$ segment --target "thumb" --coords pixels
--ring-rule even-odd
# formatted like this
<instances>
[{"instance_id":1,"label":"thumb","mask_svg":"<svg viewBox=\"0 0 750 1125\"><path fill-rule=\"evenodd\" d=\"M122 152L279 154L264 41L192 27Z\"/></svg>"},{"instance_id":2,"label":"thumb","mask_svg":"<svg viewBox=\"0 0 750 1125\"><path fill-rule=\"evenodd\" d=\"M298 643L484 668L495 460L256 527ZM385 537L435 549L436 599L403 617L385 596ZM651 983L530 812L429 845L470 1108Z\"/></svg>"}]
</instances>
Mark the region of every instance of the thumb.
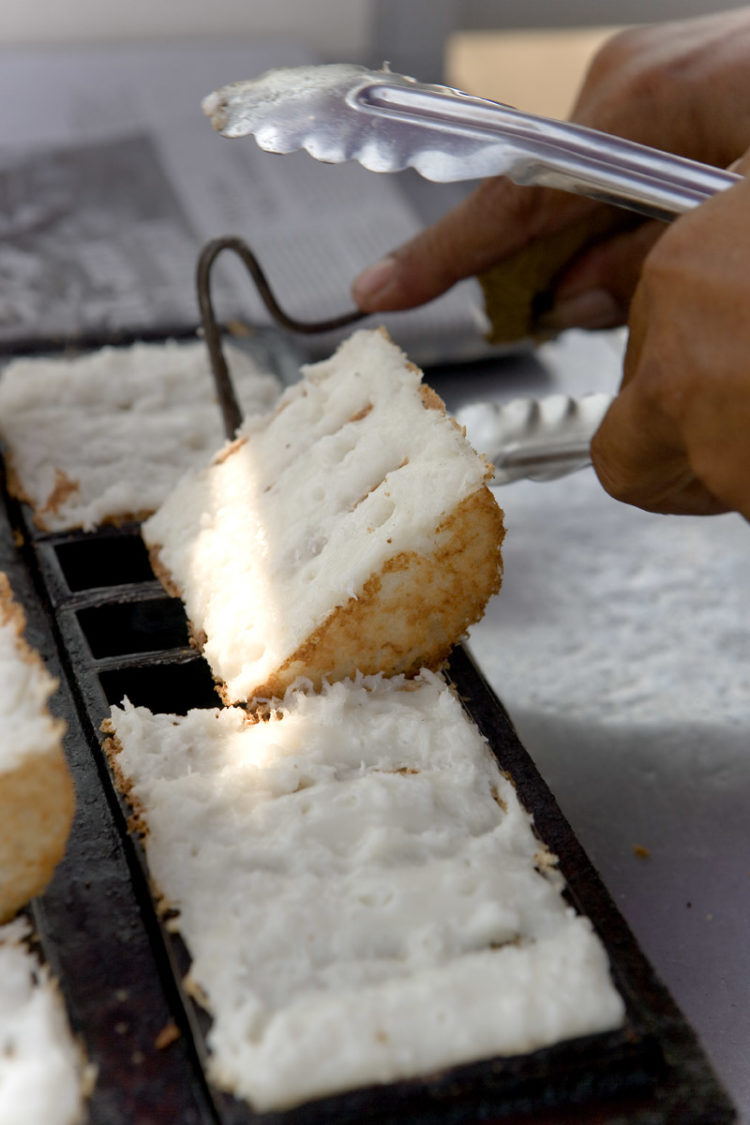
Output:
<instances>
[{"instance_id":1,"label":"thumb","mask_svg":"<svg viewBox=\"0 0 750 1125\"><path fill-rule=\"evenodd\" d=\"M638 383L626 385L614 400L592 441L591 452L594 469L604 489L617 500L654 512L674 514L716 514L727 510L727 506L715 497L695 475L681 442L665 419L652 410Z\"/></svg>"}]
</instances>

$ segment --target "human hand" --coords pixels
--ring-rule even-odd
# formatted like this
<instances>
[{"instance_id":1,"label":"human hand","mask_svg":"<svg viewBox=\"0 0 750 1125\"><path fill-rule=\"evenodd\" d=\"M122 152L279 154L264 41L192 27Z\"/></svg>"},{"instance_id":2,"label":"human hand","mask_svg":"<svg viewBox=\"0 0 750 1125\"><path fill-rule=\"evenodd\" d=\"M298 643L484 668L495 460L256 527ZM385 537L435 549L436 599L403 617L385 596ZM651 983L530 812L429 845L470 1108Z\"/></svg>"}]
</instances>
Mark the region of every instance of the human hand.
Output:
<instances>
[{"instance_id":1,"label":"human hand","mask_svg":"<svg viewBox=\"0 0 750 1125\"><path fill-rule=\"evenodd\" d=\"M671 225L647 256L631 308L630 330L622 386L592 442L593 465L605 489L618 499L655 512L686 514L714 514L735 509L750 520L750 219L750 180L745 180L709 200ZM746 176L750 171L750 153L737 167Z\"/></svg>"},{"instance_id":2,"label":"human hand","mask_svg":"<svg viewBox=\"0 0 750 1125\"><path fill-rule=\"evenodd\" d=\"M664 229L663 224L642 221L631 213L550 189L520 187L501 177L485 181L459 207L359 277L353 287L354 300L368 312L412 307L434 298L462 278L478 274L529 250L548 264L554 276L544 327L555 331L568 327L606 328L624 322L644 257ZM750 12L742 11L630 30L611 38L594 59L571 117L579 123L718 166L729 166L750 144Z\"/></svg>"}]
</instances>

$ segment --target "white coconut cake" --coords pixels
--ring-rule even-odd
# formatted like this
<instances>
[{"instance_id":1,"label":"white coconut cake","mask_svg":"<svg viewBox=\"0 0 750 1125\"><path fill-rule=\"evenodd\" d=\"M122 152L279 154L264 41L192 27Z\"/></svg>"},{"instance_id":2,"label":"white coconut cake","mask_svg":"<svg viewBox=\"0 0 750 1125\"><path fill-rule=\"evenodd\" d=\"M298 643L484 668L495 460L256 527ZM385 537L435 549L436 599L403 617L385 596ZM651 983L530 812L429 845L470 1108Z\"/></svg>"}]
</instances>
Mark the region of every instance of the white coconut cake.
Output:
<instances>
[{"instance_id":1,"label":"white coconut cake","mask_svg":"<svg viewBox=\"0 0 750 1125\"><path fill-rule=\"evenodd\" d=\"M502 514L487 484L493 468L474 451L436 394L421 382L421 374L383 331L357 331L327 360L304 368L300 382L286 390L274 411L246 419L235 442L225 446L206 466L186 474L155 515L143 525L143 535L166 588L183 599L191 626L227 704L280 694L300 675L316 683L361 672L416 673L421 666L438 666L458 638L478 619L501 580Z\"/></svg>"},{"instance_id":2,"label":"white coconut cake","mask_svg":"<svg viewBox=\"0 0 750 1125\"><path fill-rule=\"evenodd\" d=\"M62 999L55 983L27 946L31 928L25 919L19 918L0 927L0 1125L76 1125L83 1120L86 1094L90 1088L94 1076L71 1032Z\"/></svg>"},{"instance_id":3,"label":"white coconut cake","mask_svg":"<svg viewBox=\"0 0 750 1125\"><path fill-rule=\"evenodd\" d=\"M193 958L187 984L214 1017L208 1039L211 1078L262 1111L281 1109L342 1090L416 1076L469 1061L528 1052L567 1038L615 1028L623 1020L623 1003L610 978L606 955L588 920L575 914L562 895L563 883L509 782L449 687L427 670L414 679L370 677L328 685L318 695L291 690L268 721L257 721L241 708L193 711L181 718L127 705L112 709L108 749L121 785L138 811L150 872Z\"/></svg>"},{"instance_id":4,"label":"white coconut cake","mask_svg":"<svg viewBox=\"0 0 750 1125\"><path fill-rule=\"evenodd\" d=\"M44 530L92 529L102 524L138 519L156 510L186 470L203 460L222 442L224 431L204 341L170 342L105 348L76 356L29 357L13 360L0 374L0 436L5 444L12 491L31 505L37 525ZM241 409L249 414L268 409L280 394L280 384L273 375L261 372L246 352L231 344L224 348Z\"/></svg>"}]
</instances>

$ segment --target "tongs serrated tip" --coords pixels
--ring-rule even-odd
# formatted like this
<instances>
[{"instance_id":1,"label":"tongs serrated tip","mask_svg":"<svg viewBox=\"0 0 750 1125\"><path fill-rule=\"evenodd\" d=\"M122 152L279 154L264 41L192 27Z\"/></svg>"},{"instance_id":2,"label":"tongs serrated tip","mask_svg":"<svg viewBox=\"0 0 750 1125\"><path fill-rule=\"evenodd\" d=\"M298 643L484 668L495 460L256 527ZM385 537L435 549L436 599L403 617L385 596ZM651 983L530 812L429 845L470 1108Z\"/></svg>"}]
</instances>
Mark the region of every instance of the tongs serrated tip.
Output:
<instances>
[{"instance_id":1,"label":"tongs serrated tip","mask_svg":"<svg viewBox=\"0 0 750 1125\"><path fill-rule=\"evenodd\" d=\"M591 393L577 399L563 394L554 394L542 399L520 398L503 403L493 402L470 403L457 411L456 420L463 426L471 444L492 463L495 472L490 486L504 485L520 480L551 481L589 467L591 463L590 442L612 401L611 396L603 393Z\"/></svg>"}]
</instances>

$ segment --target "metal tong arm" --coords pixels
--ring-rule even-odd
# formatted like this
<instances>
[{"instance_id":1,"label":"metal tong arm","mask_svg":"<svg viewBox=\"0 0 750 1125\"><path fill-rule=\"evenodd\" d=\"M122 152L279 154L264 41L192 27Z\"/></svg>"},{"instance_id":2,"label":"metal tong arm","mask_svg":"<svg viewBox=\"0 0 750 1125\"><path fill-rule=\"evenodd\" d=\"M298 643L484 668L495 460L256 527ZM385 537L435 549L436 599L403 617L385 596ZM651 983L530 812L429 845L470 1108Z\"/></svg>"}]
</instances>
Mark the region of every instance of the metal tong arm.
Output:
<instances>
[{"instance_id":1,"label":"metal tong arm","mask_svg":"<svg viewBox=\"0 0 750 1125\"><path fill-rule=\"evenodd\" d=\"M579 125L524 113L506 105L443 88L384 81L378 76L354 87L347 99L351 106L367 114L479 138L509 142L517 154L506 174L518 184L537 184L557 188L633 209L652 218L668 220L695 207L705 199L740 180L741 176Z\"/></svg>"}]
</instances>

